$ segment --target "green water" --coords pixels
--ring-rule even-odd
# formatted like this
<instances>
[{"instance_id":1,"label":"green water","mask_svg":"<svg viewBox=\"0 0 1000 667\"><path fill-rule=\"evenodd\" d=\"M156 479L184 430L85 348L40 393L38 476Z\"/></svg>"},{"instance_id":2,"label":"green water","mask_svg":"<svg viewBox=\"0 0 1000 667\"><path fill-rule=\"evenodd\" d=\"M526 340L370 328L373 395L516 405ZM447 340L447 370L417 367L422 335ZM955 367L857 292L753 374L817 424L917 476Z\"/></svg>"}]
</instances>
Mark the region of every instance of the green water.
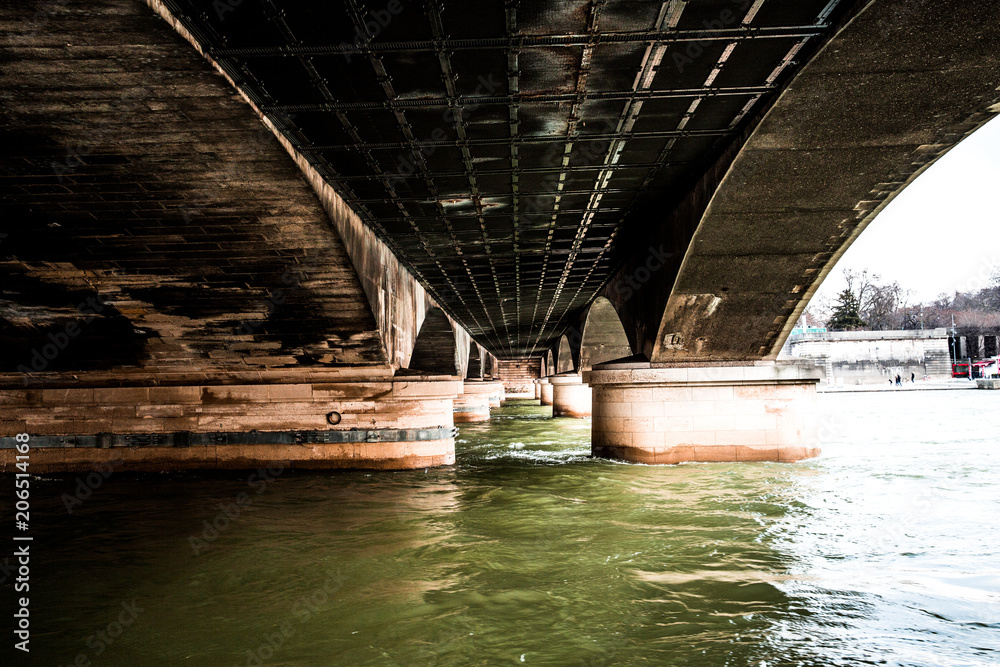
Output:
<instances>
[{"instance_id":1,"label":"green water","mask_svg":"<svg viewBox=\"0 0 1000 667\"><path fill-rule=\"evenodd\" d=\"M273 471L248 482L248 473L135 475L114 473L69 514L61 496L74 490L76 476L37 478L33 489L32 656L14 664L173 665L755 665L1000 665L1000 469L994 423L996 392L910 392L822 396L824 457L799 464L692 464L668 467L630 465L589 458L589 420L548 419L549 410L527 402L506 404L490 422L461 428L454 468L386 473ZM10 579L4 582L5 620L13 606ZM4 498L12 498L11 482L4 479ZM215 522L222 530L206 532L205 522Z\"/></svg>"}]
</instances>

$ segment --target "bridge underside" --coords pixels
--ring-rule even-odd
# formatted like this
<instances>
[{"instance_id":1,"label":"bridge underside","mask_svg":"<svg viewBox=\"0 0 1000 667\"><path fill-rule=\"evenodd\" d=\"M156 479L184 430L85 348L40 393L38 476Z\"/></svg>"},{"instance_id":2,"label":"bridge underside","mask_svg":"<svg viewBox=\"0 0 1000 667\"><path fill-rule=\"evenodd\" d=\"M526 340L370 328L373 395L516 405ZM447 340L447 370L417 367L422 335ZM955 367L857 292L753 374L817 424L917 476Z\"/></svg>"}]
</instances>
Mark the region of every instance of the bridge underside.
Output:
<instances>
[{"instance_id":1,"label":"bridge underside","mask_svg":"<svg viewBox=\"0 0 1000 667\"><path fill-rule=\"evenodd\" d=\"M0 86L4 91L0 172L2 193L3 345L0 372L58 374L65 383L80 371L112 381L177 375L181 380L233 373L244 377L313 367L356 368L386 366L388 361L374 318L347 252L313 191L273 136L189 46L144 6L126 2L55 7L42 2L4 9L8 43ZM47 343L61 347L58 354L48 354Z\"/></svg>"},{"instance_id":2,"label":"bridge underside","mask_svg":"<svg viewBox=\"0 0 1000 667\"><path fill-rule=\"evenodd\" d=\"M121 1L105 3L29 3L0 10L5 33L0 164L0 288L0 465L13 465L14 434L25 432L33 437L32 470L72 469L107 461L136 469L249 467L273 459L304 467L418 467L454 461L452 399L461 392L469 340L350 211L314 183L223 77L165 22L144 5ZM421 358L421 339L432 338L428 319L448 333L433 349L433 360Z\"/></svg>"},{"instance_id":3,"label":"bridge underside","mask_svg":"<svg viewBox=\"0 0 1000 667\"><path fill-rule=\"evenodd\" d=\"M0 463L10 466L14 433L33 433L50 469L74 468L115 457L133 467L243 467L272 457L300 466L415 467L454 461L453 421L482 420L502 395L489 373L509 373L516 394L531 391L529 374L559 374L538 388L559 415L594 415L594 452L639 461L797 459L811 454L814 378L772 362L793 321L840 255L891 198L933 161L999 111L1000 27L987 6L879 0L670 0L663 2L390 3L372 10L352 2L284 6L276 0L108 0L97 4L67 0L2 7L0 226Z\"/></svg>"},{"instance_id":4,"label":"bridge underside","mask_svg":"<svg viewBox=\"0 0 1000 667\"><path fill-rule=\"evenodd\" d=\"M273 0L211 5L196 0L167 0L155 6L175 17L192 38L379 236L461 325L495 354L512 359L542 353L594 297L623 259L645 249L645 237L723 151L768 106L799 65L829 34L850 3L826 0L614 2L523 0L519 2L395 2L367 8L354 2L287 5Z\"/></svg>"}]
</instances>

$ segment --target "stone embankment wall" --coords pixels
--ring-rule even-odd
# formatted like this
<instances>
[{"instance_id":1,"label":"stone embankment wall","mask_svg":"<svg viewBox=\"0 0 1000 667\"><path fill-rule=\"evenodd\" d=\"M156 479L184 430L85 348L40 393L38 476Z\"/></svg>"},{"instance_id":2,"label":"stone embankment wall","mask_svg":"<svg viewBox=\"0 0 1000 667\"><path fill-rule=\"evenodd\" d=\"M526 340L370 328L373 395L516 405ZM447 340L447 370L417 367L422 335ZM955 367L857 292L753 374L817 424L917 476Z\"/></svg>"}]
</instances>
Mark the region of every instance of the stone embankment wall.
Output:
<instances>
[{"instance_id":1,"label":"stone embankment wall","mask_svg":"<svg viewBox=\"0 0 1000 667\"><path fill-rule=\"evenodd\" d=\"M498 360L497 365L498 378L503 384L507 394L525 395L529 398L534 397L534 385L533 380L539 378L541 374L541 358L513 360Z\"/></svg>"},{"instance_id":2,"label":"stone embankment wall","mask_svg":"<svg viewBox=\"0 0 1000 667\"><path fill-rule=\"evenodd\" d=\"M783 351L783 355L812 361L822 371L824 381L833 384L843 383L849 385L884 383L898 374L909 380L912 372L918 379L926 376L936 379L950 378L950 355L946 328L932 330L832 332L801 334L790 337Z\"/></svg>"}]
</instances>

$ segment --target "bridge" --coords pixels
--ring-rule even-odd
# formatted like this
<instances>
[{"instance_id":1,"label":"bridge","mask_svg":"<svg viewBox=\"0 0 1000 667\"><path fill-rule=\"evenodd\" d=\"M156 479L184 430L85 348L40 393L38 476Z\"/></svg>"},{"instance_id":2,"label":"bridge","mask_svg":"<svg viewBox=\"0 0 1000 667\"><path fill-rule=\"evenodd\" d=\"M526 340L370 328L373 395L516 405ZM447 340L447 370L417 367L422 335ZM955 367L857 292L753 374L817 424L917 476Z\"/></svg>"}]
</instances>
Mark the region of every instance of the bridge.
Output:
<instances>
[{"instance_id":1,"label":"bridge","mask_svg":"<svg viewBox=\"0 0 1000 667\"><path fill-rule=\"evenodd\" d=\"M672 0L639 4L617 0L409 0L284 3L279 0L29 0L0 8L2 27L0 190L0 466L13 470L17 433L31 435L33 471L86 469L107 461L132 469L239 468L279 460L292 467L413 468L454 463L454 423L486 419L505 396L541 397L559 416L591 416L594 454L640 462L796 460L816 454L815 376L775 358L800 313L837 260L887 204L937 158L1000 112L1000 23L990 3L914 0Z\"/></svg>"}]
</instances>

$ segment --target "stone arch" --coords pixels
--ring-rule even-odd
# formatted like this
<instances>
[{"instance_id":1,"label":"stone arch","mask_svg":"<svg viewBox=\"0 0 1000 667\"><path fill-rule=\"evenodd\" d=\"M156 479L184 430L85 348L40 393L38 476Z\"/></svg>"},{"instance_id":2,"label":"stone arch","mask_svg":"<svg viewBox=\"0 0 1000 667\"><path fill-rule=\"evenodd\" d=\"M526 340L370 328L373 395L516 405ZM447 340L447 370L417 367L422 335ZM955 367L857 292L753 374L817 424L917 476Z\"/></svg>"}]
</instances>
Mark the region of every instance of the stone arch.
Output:
<instances>
[{"instance_id":1,"label":"stone arch","mask_svg":"<svg viewBox=\"0 0 1000 667\"><path fill-rule=\"evenodd\" d=\"M475 342L471 340L469 342L468 359L466 375L466 379L482 379L484 376L483 352L481 347Z\"/></svg>"},{"instance_id":2,"label":"stone arch","mask_svg":"<svg viewBox=\"0 0 1000 667\"><path fill-rule=\"evenodd\" d=\"M846 24L790 83L756 127L726 171L703 214L692 209L692 237L655 330L655 339L642 342L653 363L775 359L805 306L850 245L889 202L944 153L1000 112L995 76L986 75L1000 67L1000 54L975 52L968 44L995 43L1000 37L1000 24L988 18L987 4L963 5L962 25L940 21L941 4L913 3L904 22L898 21L895 2L869 2L863 12ZM907 74L889 73L872 62L907 62Z\"/></svg>"},{"instance_id":3,"label":"stone arch","mask_svg":"<svg viewBox=\"0 0 1000 667\"><path fill-rule=\"evenodd\" d=\"M571 346L567 336L563 335L560 340L556 356L556 373L570 373L575 371Z\"/></svg>"},{"instance_id":4,"label":"stone arch","mask_svg":"<svg viewBox=\"0 0 1000 667\"><path fill-rule=\"evenodd\" d=\"M457 348L455 332L449 319L440 308L432 308L427 312L416 339L408 368L412 371L418 371L433 375L460 375L460 365L457 360Z\"/></svg>"},{"instance_id":5,"label":"stone arch","mask_svg":"<svg viewBox=\"0 0 1000 667\"><path fill-rule=\"evenodd\" d=\"M598 297L590 306L585 320L581 344L579 368L583 370L587 370L598 364L631 356L633 351L621 320L612 304L607 298Z\"/></svg>"},{"instance_id":6,"label":"stone arch","mask_svg":"<svg viewBox=\"0 0 1000 667\"><path fill-rule=\"evenodd\" d=\"M556 367L554 361L554 356L553 352L550 348L546 353L544 361L543 375L547 376L550 375L554 375L556 372Z\"/></svg>"}]
</instances>

